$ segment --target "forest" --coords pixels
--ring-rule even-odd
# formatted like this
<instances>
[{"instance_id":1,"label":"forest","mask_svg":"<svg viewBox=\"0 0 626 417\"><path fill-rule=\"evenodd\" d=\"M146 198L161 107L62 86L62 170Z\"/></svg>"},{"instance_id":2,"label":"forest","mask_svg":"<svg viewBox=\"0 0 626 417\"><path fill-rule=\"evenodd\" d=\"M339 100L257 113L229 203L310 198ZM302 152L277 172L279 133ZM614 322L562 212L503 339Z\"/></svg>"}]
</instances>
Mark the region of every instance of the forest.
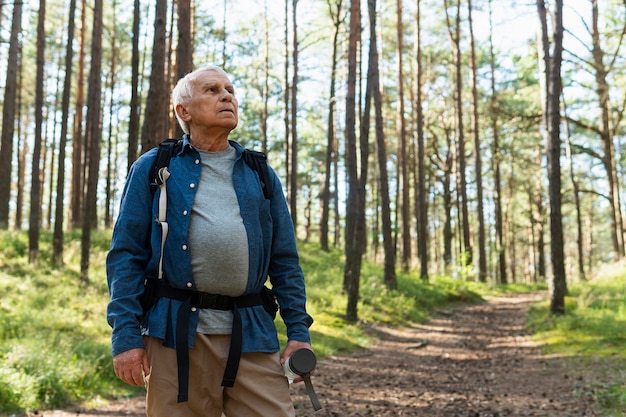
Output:
<instances>
[{"instance_id":1,"label":"forest","mask_svg":"<svg viewBox=\"0 0 626 417\"><path fill-rule=\"evenodd\" d=\"M231 75L240 104L240 125L230 136L244 145L265 152L281 178L299 240L319 242L322 249L341 248L345 255L344 288L348 296L346 318L356 322L362 258L384 264L384 286L395 288L397 271L417 270L422 281L440 275L495 284L548 282L551 289L551 312L563 313L567 283L583 281L603 264L620 261L625 255L623 212L626 170L624 110L626 106L626 0L508 0L367 0L204 1L182 0L30 0L0 2L0 67L2 119L0 165L0 229L28 230L28 260L37 263L42 230L52 230L54 263L63 264L64 236L71 230L81 230L81 280L88 282L91 231L112 228L126 174L136 157L168 137L180 136L168 97L177 79L206 63L221 66Z\"/></svg>"}]
</instances>

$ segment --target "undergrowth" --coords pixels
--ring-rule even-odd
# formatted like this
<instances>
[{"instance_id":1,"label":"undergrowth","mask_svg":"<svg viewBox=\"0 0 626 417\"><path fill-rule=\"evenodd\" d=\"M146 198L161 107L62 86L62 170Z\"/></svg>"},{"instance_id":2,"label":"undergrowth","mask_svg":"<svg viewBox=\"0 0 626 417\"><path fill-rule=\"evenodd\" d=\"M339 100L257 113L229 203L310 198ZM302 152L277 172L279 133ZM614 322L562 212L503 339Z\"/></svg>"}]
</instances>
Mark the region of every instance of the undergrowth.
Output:
<instances>
[{"instance_id":1,"label":"undergrowth","mask_svg":"<svg viewBox=\"0 0 626 417\"><path fill-rule=\"evenodd\" d=\"M626 374L623 370L626 362L626 270L624 263L602 267L591 280L570 285L566 299L566 315L550 315L549 302L541 302L531 307L528 318L528 325L536 340L547 353L563 355L572 358L572 363L583 362L592 363L601 378L593 382L590 387L586 387L587 393L592 396L597 404L613 417L626 416Z\"/></svg>"},{"instance_id":2,"label":"undergrowth","mask_svg":"<svg viewBox=\"0 0 626 417\"><path fill-rule=\"evenodd\" d=\"M80 235L75 233L68 234L64 248L64 266L52 265L51 246L52 236L43 232L37 264L28 263L28 238L25 232L0 231L0 377L0 414L55 408L82 401L136 396L144 390L123 384L114 376L110 347L110 331L105 318L108 295L104 265L111 232L93 232L89 282L80 282ZM369 324L404 325L425 320L436 308L447 308L450 304L479 301L482 294L530 290L523 286L491 287L459 278L433 277L426 283L413 273L398 273L398 289L390 290L384 285L382 267L364 261L361 281L358 324L345 321L346 295L343 290L343 254L339 251L323 252L317 244L300 243L301 262L307 282L308 310L315 320L311 332L314 347L319 357L348 352L371 345L374 336L368 333ZM623 364L625 358L623 329L626 319L626 275L621 268L616 274L603 273L595 280L571 287L565 317L555 317L548 314L545 302L533 307L528 324L545 348L583 358L600 355ZM608 410L626 409L626 394L623 374L613 372L614 380L589 387L599 403ZM280 336L285 333L282 321L277 319Z\"/></svg>"}]
</instances>

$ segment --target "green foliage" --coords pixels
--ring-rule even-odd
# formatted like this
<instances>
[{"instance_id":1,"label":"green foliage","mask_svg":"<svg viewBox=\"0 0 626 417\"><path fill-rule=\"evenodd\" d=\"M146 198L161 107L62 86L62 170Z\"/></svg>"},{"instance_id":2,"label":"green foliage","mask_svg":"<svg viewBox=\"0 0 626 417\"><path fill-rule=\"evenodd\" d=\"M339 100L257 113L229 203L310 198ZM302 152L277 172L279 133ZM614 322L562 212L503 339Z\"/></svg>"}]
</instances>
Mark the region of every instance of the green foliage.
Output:
<instances>
[{"instance_id":1,"label":"green foliage","mask_svg":"<svg viewBox=\"0 0 626 417\"><path fill-rule=\"evenodd\" d=\"M27 234L2 231L0 235L1 246L0 283L0 398L0 413L62 406L75 401L101 396L135 395L138 391L116 381L111 364L109 330L105 318L107 292L103 266L104 249L107 234L94 233L94 243L92 281L86 284L79 283L79 240L70 235L65 247L67 267L55 268L51 263L51 235L42 235L40 260L36 266L27 262Z\"/></svg>"},{"instance_id":2,"label":"green foliage","mask_svg":"<svg viewBox=\"0 0 626 417\"><path fill-rule=\"evenodd\" d=\"M107 399L140 394L142 390L122 384L114 375L110 350L110 330L104 318L108 297L104 268L104 260L110 237L108 232L94 232L90 282L81 285L79 272L80 236L70 234L65 245L65 267L54 267L49 260L51 236L44 234L41 246L42 257L37 266L27 263L27 236L23 233L2 231L0 235L0 293L4 295L0 300L0 413L13 413L25 410L52 408L96 398ZM482 284L446 277L433 277L426 283L413 273L398 274L398 290L389 290L384 285L382 267L367 262L363 264L360 301L358 307L360 323L348 324L345 320L346 297L343 290L343 254L337 250L323 252L317 244L304 243L300 245L301 261L307 281L308 309L315 321L311 329L313 344L320 358L369 346L377 336L367 330L373 325L382 323L396 327L425 320L433 310L457 303L480 301L480 294L536 290L526 286L508 286L501 288L490 288ZM551 352L559 352L582 358L600 356L624 363L624 326L626 318L626 273L621 269L615 272L605 271L594 281L571 287L567 303L567 316L549 316L547 304L542 303L532 308L528 326L538 333L537 340ZM617 375L612 382L590 387L599 404L612 410L624 408L626 395L621 376ZM286 343L282 321L277 319L282 345Z\"/></svg>"},{"instance_id":3,"label":"green foliage","mask_svg":"<svg viewBox=\"0 0 626 417\"><path fill-rule=\"evenodd\" d=\"M599 405L613 413L617 410L626 410L626 395L625 374L614 370L621 369L626 362L626 333L624 329L626 325L626 271L623 264L607 267L598 272L593 280L571 286L566 302L566 314L558 316L550 315L548 302L539 303L531 308L529 316L529 328L535 335L535 339L550 353L556 353L573 357L577 360L588 360L593 359L599 361L601 370L612 370L609 374L612 382L598 382L592 389ZM622 416L623 414L610 414Z\"/></svg>"}]
</instances>

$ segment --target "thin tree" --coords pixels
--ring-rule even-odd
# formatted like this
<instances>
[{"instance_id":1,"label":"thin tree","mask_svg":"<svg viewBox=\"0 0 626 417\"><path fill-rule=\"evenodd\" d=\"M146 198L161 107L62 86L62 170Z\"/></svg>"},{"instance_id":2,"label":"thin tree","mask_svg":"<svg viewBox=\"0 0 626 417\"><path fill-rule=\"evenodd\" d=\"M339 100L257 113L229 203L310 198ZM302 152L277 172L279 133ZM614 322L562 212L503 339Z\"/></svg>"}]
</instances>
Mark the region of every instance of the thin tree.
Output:
<instances>
[{"instance_id":1,"label":"thin tree","mask_svg":"<svg viewBox=\"0 0 626 417\"><path fill-rule=\"evenodd\" d=\"M337 104L336 99L336 83L338 59L338 52L339 36L344 18L342 16L343 0L339 0L334 2L327 0L330 16L333 22L333 35L330 86L328 110L327 140L325 164L324 183L321 193L322 202L321 206L320 225L320 245L323 251L329 251L329 227L331 190L331 185L333 162L337 148L337 130L335 117Z\"/></svg>"},{"instance_id":2,"label":"thin tree","mask_svg":"<svg viewBox=\"0 0 626 417\"><path fill-rule=\"evenodd\" d=\"M358 175L357 147L356 138L356 92L358 63L357 57L360 41L361 25L360 0L351 0L350 10L348 57L348 77L347 82L345 136L346 140L346 171L348 187L348 194L346 206L346 216L345 249L346 257L344 269L344 287L348 296L346 312L346 321L355 322L358 318L358 303L360 288L360 280L363 244L358 238L358 223L361 218L360 206L359 202L362 197L360 193L361 186Z\"/></svg>"},{"instance_id":3,"label":"thin tree","mask_svg":"<svg viewBox=\"0 0 626 417\"><path fill-rule=\"evenodd\" d=\"M269 83L270 77L270 36L269 27L270 29L269 15L268 0L264 0L264 37L263 66L264 78L263 82L262 97L263 105L260 116L261 139L262 143L262 151L267 154L268 150L268 127L269 109L270 87Z\"/></svg>"},{"instance_id":4,"label":"thin tree","mask_svg":"<svg viewBox=\"0 0 626 417\"><path fill-rule=\"evenodd\" d=\"M290 181L290 144L290 99L289 72L290 55L289 52L289 0L285 0L284 5L284 78L283 93L284 109L283 120L285 132L284 142L285 160L285 168L286 188L288 192L291 186Z\"/></svg>"},{"instance_id":5,"label":"thin tree","mask_svg":"<svg viewBox=\"0 0 626 417\"><path fill-rule=\"evenodd\" d=\"M476 175L477 206L478 226L479 272L479 280L486 283L487 277L486 242L483 196L482 173L482 158L479 121L479 105L477 87L477 71L476 56L472 12L472 1L468 0L468 18L470 37L470 58L472 102L472 128L474 136L475 169Z\"/></svg>"},{"instance_id":6,"label":"thin tree","mask_svg":"<svg viewBox=\"0 0 626 417\"><path fill-rule=\"evenodd\" d=\"M134 163L137 157L138 150L140 119L139 75L139 64L140 60L139 45L141 13L140 6L140 0L134 0L133 15L132 44L131 71L131 93L130 108L129 123L128 127L129 131L128 147L127 152L127 170L130 170L131 165Z\"/></svg>"},{"instance_id":7,"label":"thin tree","mask_svg":"<svg viewBox=\"0 0 626 417\"><path fill-rule=\"evenodd\" d=\"M401 185L401 197L402 257L402 269L405 273L409 270L411 262L412 246L411 231L410 188L408 164L408 150L406 134L405 112L404 99L404 79L403 64L404 46L403 37L404 33L402 0L396 0L397 21L396 26L396 45L397 68L398 90L398 100L396 120L397 120L398 148L397 152L399 176L399 182Z\"/></svg>"},{"instance_id":8,"label":"thin tree","mask_svg":"<svg viewBox=\"0 0 626 417\"><path fill-rule=\"evenodd\" d=\"M564 241L562 223L561 169L560 164L561 147L560 130L560 100L562 84L561 75L561 69L563 45L563 0L555 0L552 16L552 51L550 55L550 46L547 17L548 12L544 0L537 0L537 8L541 26L541 42L545 71L546 87L544 121L546 133L550 206L551 257L553 276L550 306L551 314L565 314L564 300L567 293L567 286L564 261Z\"/></svg>"},{"instance_id":9,"label":"thin tree","mask_svg":"<svg viewBox=\"0 0 626 417\"><path fill-rule=\"evenodd\" d=\"M192 62L193 50L191 36L191 0L178 0L177 7L178 18L177 22L178 38L176 52L176 63L177 79L181 79L187 74L191 72L193 67L193 60ZM183 133L182 129L178 123L175 123L176 137L182 137Z\"/></svg>"},{"instance_id":10,"label":"thin tree","mask_svg":"<svg viewBox=\"0 0 626 417\"><path fill-rule=\"evenodd\" d=\"M111 56L109 74L110 75L108 88L110 92L109 103L109 122L107 140L107 153L106 160L107 164L105 208L104 222L105 228L110 228L113 222L113 216L114 174L117 170L115 160L116 162L117 135L113 136L114 125L113 121L115 110L115 92L117 80L117 61L119 52L117 42L117 29L116 25L117 5L117 0L113 0L112 5L112 9L113 25L109 32L111 44Z\"/></svg>"},{"instance_id":11,"label":"thin tree","mask_svg":"<svg viewBox=\"0 0 626 417\"><path fill-rule=\"evenodd\" d=\"M4 92L2 122L2 129L0 145L0 164L3 168L0 172L0 229L8 229L9 220L9 205L11 190L11 181L14 127L17 92L16 88L17 84L18 67L20 50L20 36L22 25L22 16L23 2L14 2L13 10L8 59Z\"/></svg>"},{"instance_id":12,"label":"thin tree","mask_svg":"<svg viewBox=\"0 0 626 417\"><path fill-rule=\"evenodd\" d=\"M74 31L75 25L74 20L76 13L76 0L70 0L68 24L67 29L67 41L65 45L65 78L63 82L63 97L61 100L61 137L59 140L59 168L57 172L57 188L54 221L53 256L54 262L58 265L63 264L63 217L65 213L65 147L67 146L68 124L70 101L70 94L72 83L72 60L74 56Z\"/></svg>"},{"instance_id":13,"label":"thin tree","mask_svg":"<svg viewBox=\"0 0 626 417\"><path fill-rule=\"evenodd\" d=\"M567 121L564 125L565 132L564 136L565 142L566 155L568 163L568 171L570 180L572 184L572 192L574 199L574 203L576 215L577 236L576 240L577 244L577 257L578 271L580 279L585 280L584 255L584 243L582 219L582 211L580 198L581 190L580 183L575 171L574 158L573 158L570 134L569 124ZM567 113L567 108L563 94L562 96L563 116L566 121L568 120Z\"/></svg>"},{"instance_id":14,"label":"thin tree","mask_svg":"<svg viewBox=\"0 0 626 417\"><path fill-rule=\"evenodd\" d=\"M494 178L495 230L496 234L496 249L498 260L499 282L503 284L507 284L506 253L504 243L503 220L502 188L501 168L500 131L498 121L499 117L498 100L498 93L495 78L496 64L493 43L493 31L492 0L489 0L489 32L490 66L491 96L490 102L491 108L491 123L493 139L492 148L492 166Z\"/></svg>"},{"instance_id":15,"label":"thin tree","mask_svg":"<svg viewBox=\"0 0 626 417\"><path fill-rule=\"evenodd\" d=\"M422 89L423 67L422 58L421 35L421 0L417 0L416 23L416 39L415 43L416 57L416 93L415 91L416 100L415 104L417 121L416 125L417 131L417 167L418 175L416 187L416 194L417 202L416 207L418 235L418 255L420 262L420 278L424 281L429 280L428 265L428 216L426 200L426 166L427 162L425 148L424 123Z\"/></svg>"},{"instance_id":16,"label":"thin tree","mask_svg":"<svg viewBox=\"0 0 626 417\"><path fill-rule=\"evenodd\" d=\"M297 23L297 10L298 0L292 0L292 62L293 70L291 88L291 138L290 142L289 163L290 167L289 174L289 204L292 221L295 227L297 227L297 204L298 182L298 148L297 113L298 80L299 74L298 62L299 56L298 26Z\"/></svg>"},{"instance_id":17,"label":"thin tree","mask_svg":"<svg viewBox=\"0 0 626 417\"><path fill-rule=\"evenodd\" d=\"M100 128L101 108L101 85L102 33L103 29L102 14L103 4L102 0L95 0L94 3L91 54L91 65L88 84L87 111L85 135L85 142L88 146L88 159L85 200L83 206L81 249L81 282L86 283L88 279L91 232L97 216L96 206L98 177L100 157L100 148L101 132Z\"/></svg>"},{"instance_id":18,"label":"thin tree","mask_svg":"<svg viewBox=\"0 0 626 417\"><path fill-rule=\"evenodd\" d=\"M85 52L86 46L86 0L81 0L81 28L79 34L78 61L77 68L78 68L76 84L75 109L73 132L72 155L72 175L70 205L70 221L72 228L77 228L81 227L82 221L83 188L84 182L83 143L84 87Z\"/></svg>"},{"instance_id":19,"label":"thin tree","mask_svg":"<svg viewBox=\"0 0 626 417\"><path fill-rule=\"evenodd\" d=\"M460 8L461 0L457 0L456 5L456 16L454 26L450 21L448 10L448 1L444 0L446 13L446 18L449 36L452 44L454 58L455 76L455 104L457 123L456 122L458 178L458 195L460 206L460 219L462 230L462 245L461 250L464 265L471 265L473 261L472 257L472 253L468 207L466 170L463 106L462 93L463 93L462 60L460 42Z\"/></svg>"},{"instance_id":20,"label":"thin tree","mask_svg":"<svg viewBox=\"0 0 626 417\"><path fill-rule=\"evenodd\" d=\"M600 109L600 126L599 131L604 154L602 160L606 170L609 188L609 199L611 203L611 212L612 234L614 249L614 256L617 261L625 255L624 234L624 228L621 210L619 179L617 170L614 141L615 129L611 116L612 110L610 98L610 87L607 78L612 70L619 52L620 41L613 57L607 66L604 62L605 54L601 44L598 20L599 16L598 7L598 0L592 0L592 49L593 67L596 84L596 90L597 98ZM621 36L623 38L626 27L626 22Z\"/></svg>"},{"instance_id":21,"label":"thin tree","mask_svg":"<svg viewBox=\"0 0 626 417\"><path fill-rule=\"evenodd\" d=\"M32 157L30 203L29 226L29 262L33 263L38 260L39 250L39 236L41 221L41 183L40 171L41 157L43 118L44 95L45 39L45 24L46 4L46 0L40 0L37 27L36 70L35 103L35 128L34 147Z\"/></svg>"},{"instance_id":22,"label":"thin tree","mask_svg":"<svg viewBox=\"0 0 626 417\"><path fill-rule=\"evenodd\" d=\"M384 257L384 281L387 288L392 289L397 288L397 279L395 267L396 261L396 250L393 238L391 216L388 173L387 168L387 145L384 133L383 106L380 88L380 81L379 62L376 27L377 23L376 0L368 0L368 7L370 27L370 38L368 72L368 90L374 98L376 145L378 162L380 202Z\"/></svg>"},{"instance_id":23,"label":"thin tree","mask_svg":"<svg viewBox=\"0 0 626 417\"><path fill-rule=\"evenodd\" d=\"M142 152L145 152L154 147L168 136L169 112L169 104L168 85L165 68L166 62L166 34L167 10L168 0L157 0L155 7L154 37L153 42L150 82L145 109L145 115L142 128L141 141Z\"/></svg>"}]
</instances>

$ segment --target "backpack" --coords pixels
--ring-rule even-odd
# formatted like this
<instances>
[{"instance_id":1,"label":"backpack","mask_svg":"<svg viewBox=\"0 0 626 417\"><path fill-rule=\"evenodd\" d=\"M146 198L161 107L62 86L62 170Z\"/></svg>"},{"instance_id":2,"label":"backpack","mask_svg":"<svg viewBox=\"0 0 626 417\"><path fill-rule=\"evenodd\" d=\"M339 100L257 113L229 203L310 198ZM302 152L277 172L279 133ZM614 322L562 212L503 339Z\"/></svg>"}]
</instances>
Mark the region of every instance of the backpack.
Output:
<instances>
[{"instance_id":1,"label":"backpack","mask_svg":"<svg viewBox=\"0 0 626 417\"><path fill-rule=\"evenodd\" d=\"M149 173L149 182L152 195L154 195L158 187L157 178L157 174L161 168L168 167L170 162L171 158L178 154L182 146L182 139L178 139L168 138L159 144L157 155ZM249 167L258 173L261 187L265 198L270 200L273 196L272 184L269 178L269 171L267 163L267 158L264 153L247 149L244 149L242 157Z\"/></svg>"}]
</instances>

